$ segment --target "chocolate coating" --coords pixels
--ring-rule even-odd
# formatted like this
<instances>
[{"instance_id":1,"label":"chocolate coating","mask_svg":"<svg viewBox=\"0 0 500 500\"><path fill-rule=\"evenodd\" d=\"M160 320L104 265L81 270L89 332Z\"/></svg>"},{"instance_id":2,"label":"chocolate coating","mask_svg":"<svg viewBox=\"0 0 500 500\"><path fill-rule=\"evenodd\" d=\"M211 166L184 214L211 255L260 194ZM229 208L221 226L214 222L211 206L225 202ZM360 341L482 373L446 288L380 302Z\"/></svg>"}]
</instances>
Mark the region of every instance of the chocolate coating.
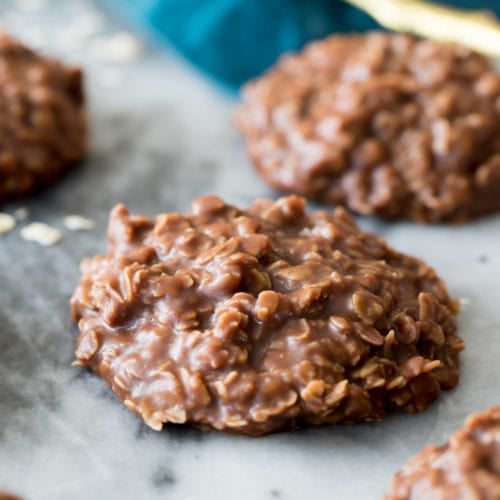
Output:
<instances>
[{"instance_id":1,"label":"chocolate coating","mask_svg":"<svg viewBox=\"0 0 500 500\"><path fill-rule=\"evenodd\" d=\"M395 476L391 487L384 499L389 500L454 500L461 499L498 500L500 496L500 406L470 416L463 427L451 437L447 444L440 447L428 446L408 463Z\"/></svg>"},{"instance_id":2,"label":"chocolate coating","mask_svg":"<svg viewBox=\"0 0 500 500\"><path fill-rule=\"evenodd\" d=\"M4 34L0 33L0 202L12 200L26 196L55 181L71 166L83 157L87 148L87 136L82 83L82 74L80 69L67 67L57 61L43 57Z\"/></svg>"},{"instance_id":3,"label":"chocolate coating","mask_svg":"<svg viewBox=\"0 0 500 500\"><path fill-rule=\"evenodd\" d=\"M83 279L72 297L72 314L81 331L76 346L76 364L89 367L104 379L128 408L140 415L150 427L160 430L165 422L193 424L202 427L255 435L306 424L326 424L378 420L389 410L423 411L439 396L440 390L454 387L458 381L458 354L464 344L456 334L455 305L435 272L420 260L397 253L380 238L360 231L343 209L306 213L303 199L293 196L276 200L257 200L248 211L239 209L214 196L196 199L189 214L162 214L153 219L130 215L122 204L113 209L108 230L109 252L82 262Z\"/></svg>"},{"instance_id":4,"label":"chocolate coating","mask_svg":"<svg viewBox=\"0 0 500 500\"><path fill-rule=\"evenodd\" d=\"M21 500L20 497L16 496L6 492L0 491L0 500Z\"/></svg>"},{"instance_id":5,"label":"chocolate coating","mask_svg":"<svg viewBox=\"0 0 500 500\"><path fill-rule=\"evenodd\" d=\"M486 58L463 47L419 39L400 34L371 33L363 35L335 36L310 44L300 53L285 56L270 70L259 79L246 85L242 92L243 101L236 114L236 124L245 137L249 155L264 180L278 190L299 194L328 203L343 205L360 214L375 214L389 218L413 219L424 222L459 221L500 210L500 76Z\"/></svg>"}]
</instances>

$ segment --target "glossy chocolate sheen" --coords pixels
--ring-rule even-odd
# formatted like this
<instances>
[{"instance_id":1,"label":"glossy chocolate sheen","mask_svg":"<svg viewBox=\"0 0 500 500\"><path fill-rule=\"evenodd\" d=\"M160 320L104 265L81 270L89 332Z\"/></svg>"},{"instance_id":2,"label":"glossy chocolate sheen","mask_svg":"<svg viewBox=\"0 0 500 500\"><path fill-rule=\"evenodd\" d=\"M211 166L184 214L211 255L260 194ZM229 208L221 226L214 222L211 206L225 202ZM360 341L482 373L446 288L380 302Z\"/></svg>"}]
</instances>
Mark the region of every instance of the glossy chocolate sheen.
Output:
<instances>
[{"instance_id":1,"label":"glossy chocolate sheen","mask_svg":"<svg viewBox=\"0 0 500 500\"><path fill-rule=\"evenodd\" d=\"M445 445L439 447L428 446L407 464L395 476L391 487L384 499L389 500L455 500L459 499L496 500L500 499L500 406L473 415L468 418L463 428L456 432Z\"/></svg>"},{"instance_id":2,"label":"glossy chocolate sheen","mask_svg":"<svg viewBox=\"0 0 500 500\"><path fill-rule=\"evenodd\" d=\"M242 102L236 114L236 124L245 137L249 155L265 181L277 189L330 203L343 205L360 214L375 214L389 218L413 219L425 222L462 221L500 209L500 75L486 58L463 47L424 40L401 34L372 33L363 35L335 36L310 44L301 53L284 56L276 65L259 79L246 85L242 92Z\"/></svg>"},{"instance_id":3,"label":"glossy chocolate sheen","mask_svg":"<svg viewBox=\"0 0 500 500\"><path fill-rule=\"evenodd\" d=\"M81 329L76 348L77 365L87 366L104 379L129 409L139 414L150 427L160 430L165 422L190 423L201 427L255 435L298 426L379 420L390 410L404 409L411 413L425 410L440 394L440 390L454 387L458 381L458 353L463 347L454 319L457 308L434 271L420 260L396 252L379 237L360 231L343 209L306 213L303 199L293 196L276 200L257 200L248 211L239 209L214 196L196 199L189 214L162 214L153 219L130 215L122 204L113 209L108 230L109 252L82 262L83 279L72 297L72 314Z\"/></svg>"}]
</instances>

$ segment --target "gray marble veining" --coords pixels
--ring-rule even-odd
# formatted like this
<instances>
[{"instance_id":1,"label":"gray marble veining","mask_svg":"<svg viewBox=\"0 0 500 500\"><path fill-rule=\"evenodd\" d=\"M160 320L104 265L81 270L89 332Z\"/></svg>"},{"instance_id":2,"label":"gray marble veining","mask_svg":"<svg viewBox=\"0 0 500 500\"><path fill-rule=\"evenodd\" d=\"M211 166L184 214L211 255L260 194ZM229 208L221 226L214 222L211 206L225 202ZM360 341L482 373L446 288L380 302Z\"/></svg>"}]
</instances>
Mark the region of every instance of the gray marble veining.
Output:
<instances>
[{"instance_id":1,"label":"gray marble veining","mask_svg":"<svg viewBox=\"0 0 500 500\"><path fill-rule=\"evenodd\" d=\"M136 61L118 67L124 82L115 89L99 84L105 66L88 55L86 47L70 50L57 35L94 4L83 0L51 1L39 12L20 12L11 1L0 2L0 24L25 40L44 38L48 51L75 62L83 62L87 70L93 148L88 160L53 188L25 204L30 210L30 220L46 222L63 230L64 238L56 247L44 248L20 239L19 229L0 237L0 487L34 500L87 499L252 499L375 499L383 493L395 471L427 442L441 443L458 427L469 412L500 403L500 283L500 215L460 227L390 224L372 219L360 219L361 226L384 235L396 248L420 256L436 267L454 296L467 299L459 319L461 333L469 345L463 356L463 376L460 385L423 414L415 416L393 415L381 423L313 429L252 439L169 426L159 434L147 428L118 402L110 390L88 371L70 367L76 330L69 317L68 300L79 278L78 264L82 257L104 251L107 214L116 202L125 202L133 212L151 215L163 211L186 210L194 196L213 193L244 206L256 197L273 195L254 174L230 121L234 102L171 53L148 50ZM73 212L96 220L96 228L89 232L69 232L62 227L62 217ZM105 29L110 32L123 28L108 16ZM11 213L19 204L1 208Z\"/></svg>"}]
</instances>

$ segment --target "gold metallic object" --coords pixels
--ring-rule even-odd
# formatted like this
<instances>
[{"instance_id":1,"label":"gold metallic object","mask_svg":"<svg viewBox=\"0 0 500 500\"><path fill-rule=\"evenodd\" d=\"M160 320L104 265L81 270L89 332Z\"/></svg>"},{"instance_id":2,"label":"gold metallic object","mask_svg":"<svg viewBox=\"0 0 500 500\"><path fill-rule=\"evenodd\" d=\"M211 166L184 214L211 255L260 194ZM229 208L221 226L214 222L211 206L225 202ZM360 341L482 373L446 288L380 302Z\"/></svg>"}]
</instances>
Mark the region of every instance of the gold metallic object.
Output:
<instances>
[{"instance_id":1,"label":"gold metallic object","mask_svg":"<svg viewBox=\"0 0 500 500\"><path fill-rule=\"evenodd\" d=\"M498 58L500 57L500 23L492 13L487 11L470 11L438 5L421 0L343 0L346 2L364 11L385 27L397 31L409 32L424 37L442 41L459 43L477 51Z\"/></svg>"}]
</instances>

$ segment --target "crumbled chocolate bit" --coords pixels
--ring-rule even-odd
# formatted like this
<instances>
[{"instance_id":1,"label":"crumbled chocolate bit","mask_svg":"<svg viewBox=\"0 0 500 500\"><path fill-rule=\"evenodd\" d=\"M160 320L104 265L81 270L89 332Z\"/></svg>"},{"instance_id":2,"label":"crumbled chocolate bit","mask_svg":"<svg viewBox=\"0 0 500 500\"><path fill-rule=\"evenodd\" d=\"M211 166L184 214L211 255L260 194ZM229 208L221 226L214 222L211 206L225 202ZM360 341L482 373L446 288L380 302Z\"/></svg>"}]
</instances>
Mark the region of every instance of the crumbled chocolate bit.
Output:
<instances>
[{"instance_id":1,"label":"crumbled chocolate bit","mask_svg":"<svg viewBox=\"0 0 500 500\"><path fill-rule=\"evenodd\" d=\"M291 196L277 201L259 200L248 210L241 210L213 196L196 199L189 214L167 213L153 219L130 215L122 204L113 209L108 230L109 253L82 261L83 278L72 298L72 314L81 331L76 346L76 365L88 366L111 386L119 398L152 428L160 431L164 423L190 423L200 427L254 435L300 426L378 420L391 410L404 409L411 413L425 410L439 395L441 390L454 387L458 381L458 354L464 344L456 334L456 305L433 270L420 260L396 252L380 238L361 231L343 209L305 213L305 199Z\"/></svg>"},{"instance_id":2,"label":"crumbled chocolate bit","mask_svg":"<svg viewBox=\"0 0 500 500\"><path fill-rule=\"evenodd\" d=\"M80 69L66 67L59 62L41 56L4 34L0 34L0 202L23 197L53 182L84 156L87 146L87 137L82 84L82 74Z\"/></svg>"},{"instance_id":3,"label":"crumbled chocolate bit","mask_svg":"<svg viewBox=\"0 0 500 500\"><path fill-rule=\"evenodd\" d=\"M500 406L469 416L464 427L454 434L446 444L440 447L429 445L401 469L394 477L391 488L385 496L386 500L433 499L445 500L468 499L495 500L500 499Z\"/></svg>"},{"instance_id":4,"label":"crumbled chocolate bit","mask_svg":"<svg viewBox=\"0 0 500 500\"><path fill-rule=\"evenodd\" d=\"M391 218L405 218L428 222L464 220L500 209L500 75L486 58L463 47L419 39L403 34L371 33L363 35L335 36L310 44L302 53L284 56L267 74L243 87L243 104L236 113L236 124L245 137L250 157L266 182L280 190L347 207L360 214L375 214Z\"/></svg>"}]
</instances>

